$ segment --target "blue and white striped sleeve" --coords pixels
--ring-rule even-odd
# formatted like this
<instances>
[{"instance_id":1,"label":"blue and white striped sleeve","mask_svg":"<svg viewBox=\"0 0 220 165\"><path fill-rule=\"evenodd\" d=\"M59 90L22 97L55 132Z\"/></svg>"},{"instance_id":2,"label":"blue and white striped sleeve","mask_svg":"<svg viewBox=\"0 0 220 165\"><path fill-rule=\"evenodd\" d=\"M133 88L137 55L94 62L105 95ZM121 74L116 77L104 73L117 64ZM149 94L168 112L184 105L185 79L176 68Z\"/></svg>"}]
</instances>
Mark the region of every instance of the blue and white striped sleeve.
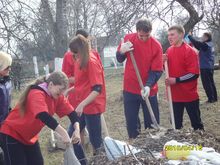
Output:
<instances>
[{"instance_id":1,"label":"blue and white striped sleeve","mask_svg":"<svg viewBox=\"0 0 220 165\"><path fill-rule=\"evenodd\" d=\"M176 78L176 83L179 83L186 82L197 79L199 76L199 74L195 74L189 73L185 75L180 77Z\"/></svg>"}]
</instances>

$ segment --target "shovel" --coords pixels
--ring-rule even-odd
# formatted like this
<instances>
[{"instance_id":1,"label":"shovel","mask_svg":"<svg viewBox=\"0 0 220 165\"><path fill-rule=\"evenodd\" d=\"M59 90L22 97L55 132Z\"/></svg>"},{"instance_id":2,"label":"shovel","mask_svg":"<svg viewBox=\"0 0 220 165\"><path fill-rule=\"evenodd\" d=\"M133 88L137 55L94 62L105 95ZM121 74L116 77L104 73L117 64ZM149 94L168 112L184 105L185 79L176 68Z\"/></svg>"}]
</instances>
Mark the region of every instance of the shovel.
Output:
<instances>
[{"instance_id":1,"label":"shovel","mask_svg":"<svg viewBox=\"0 0 220 165\"><path fill-rule=\"evenodd\" d=\"M160 127L156 120L155 116L152 109L151 105L148 98L146 96L145 100L148 110L150 114L151 119L153 123L151 126L156 129L160 129ZM135 70L138 81L140 86L142 90L144 90L144 86L139 72L134 56L132 51L130 51L130 55L132 62L133 65Z\"/></svg>"}]
</instances>

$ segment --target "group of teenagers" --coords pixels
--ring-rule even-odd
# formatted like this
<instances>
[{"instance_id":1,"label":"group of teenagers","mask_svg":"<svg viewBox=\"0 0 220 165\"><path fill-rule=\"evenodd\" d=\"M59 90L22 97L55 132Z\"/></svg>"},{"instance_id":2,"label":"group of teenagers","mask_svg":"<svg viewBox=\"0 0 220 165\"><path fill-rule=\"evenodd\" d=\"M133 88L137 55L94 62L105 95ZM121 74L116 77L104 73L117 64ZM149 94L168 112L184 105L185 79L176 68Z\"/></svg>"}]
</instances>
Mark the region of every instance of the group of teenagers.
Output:
<instances>
[{"instance_id":1,"label":"group of teenagers","mask_svg":"<svg viewBox=\"0 0 220 165\"><path fill-rule=\"evenodd\" d=\"M74 151L76 156L82 165L88 164L85 153L83 149L83 135L86 127L89 133L89 139L94 150L94 155L99 155L102 151L103 144L101 128L101 115L105 112L106 100L106 93L103 66L99 55L96 50L91 49L89 35L84 29L79 29L69 43L69 51L65 53L63 61L62 71L56 71L39 79L27 86L21 95L15 107L10 111L10 103L11 85L9 73L12 62L11 56L4 52L0 52L0 145L4 153L4 165L43 165L43 158L38 140L38 134L45 125L59 134L63 142L67 146L73 144ZM174 112L174 116L176 129L181 129L182 127L184 109L186 109L190 119L192 127L196 130L205 130L200 116L198 86L197 81L201 71L202 80L207 79L203 83L209 102L213 102L217 101L217 94L213 78L214 55L211 44L211 35L205 32L203 36L204 41L197 41L191 36L189 37L195 47L199 50L199 54L188 44L184 42L185 31L183 27L178 25L169 27L168 32L168 39L171 45L163 55L161 44L151 35L152 25L150 21L144 18L137 21L136 26L136 33L127 34L119 44L116 54L117 61L121 63L125 61L123 93L124 109L126 124L129 140L135 139L140 133L141 127L139 116L140 104L142 107L144 118L144 125L145 129L152 129L152 121L144 99L148 97L158 124L160 119L157 96L158 88L157 82L160 78L163 72L163 62L168 61L169 77L165 80L165 84L171 87L172 100ZM132 50L135 59L144 85L144 89L140 88L130 56ZM61 117L68 116L71 123L67 129L63 128L53 116L55 114Z\"/></svg>"}]
</instances>

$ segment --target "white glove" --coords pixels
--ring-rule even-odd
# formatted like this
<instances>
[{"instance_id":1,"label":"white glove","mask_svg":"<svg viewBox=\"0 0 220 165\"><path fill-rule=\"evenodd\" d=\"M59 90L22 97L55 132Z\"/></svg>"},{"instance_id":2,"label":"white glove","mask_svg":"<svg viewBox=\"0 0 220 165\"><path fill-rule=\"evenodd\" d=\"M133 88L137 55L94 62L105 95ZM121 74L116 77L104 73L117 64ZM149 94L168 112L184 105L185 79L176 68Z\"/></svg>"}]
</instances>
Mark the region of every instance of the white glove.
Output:
<instances>
[{"instance_id":1,"label":"white glove","mask_svg":"<svg viewBox=\"0 0 220 165\"><path fill-rule=\"evenodd\" d=\"M122 41L120 49L120 53L123 54L134 49L133 46L133 44L129 41L125 42L125 43Z\"/></svg>"},{"instance_id":2,"label":"white glove","mask_svg":"<svg viewBox=\"0 0 220 165\"><path fill-rule=\"evenodd\" d=\"M144 89L141 90L141 95L144 100L146 97L149 97L150 91L150 87L149 86L145 86Z\"/></svg>"}]
</instances>

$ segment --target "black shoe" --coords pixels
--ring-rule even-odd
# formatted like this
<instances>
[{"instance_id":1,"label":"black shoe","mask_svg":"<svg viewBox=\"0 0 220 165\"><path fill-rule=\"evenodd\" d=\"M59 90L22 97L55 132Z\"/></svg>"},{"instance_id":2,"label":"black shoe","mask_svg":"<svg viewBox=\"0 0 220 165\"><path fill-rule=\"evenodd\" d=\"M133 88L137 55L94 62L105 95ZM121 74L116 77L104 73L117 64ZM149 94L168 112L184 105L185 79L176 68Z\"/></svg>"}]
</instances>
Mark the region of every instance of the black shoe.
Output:
<instances>
[{"instance_id":1,"label":"black shoe","mask_svg":"<svg viewBox=\"0 0 220 165\"><path fill-rule=\"evenodd\" d=\"M217 100L208 100L207 103L212 103L217 102Z\"/></svg>"}]
</instances>

